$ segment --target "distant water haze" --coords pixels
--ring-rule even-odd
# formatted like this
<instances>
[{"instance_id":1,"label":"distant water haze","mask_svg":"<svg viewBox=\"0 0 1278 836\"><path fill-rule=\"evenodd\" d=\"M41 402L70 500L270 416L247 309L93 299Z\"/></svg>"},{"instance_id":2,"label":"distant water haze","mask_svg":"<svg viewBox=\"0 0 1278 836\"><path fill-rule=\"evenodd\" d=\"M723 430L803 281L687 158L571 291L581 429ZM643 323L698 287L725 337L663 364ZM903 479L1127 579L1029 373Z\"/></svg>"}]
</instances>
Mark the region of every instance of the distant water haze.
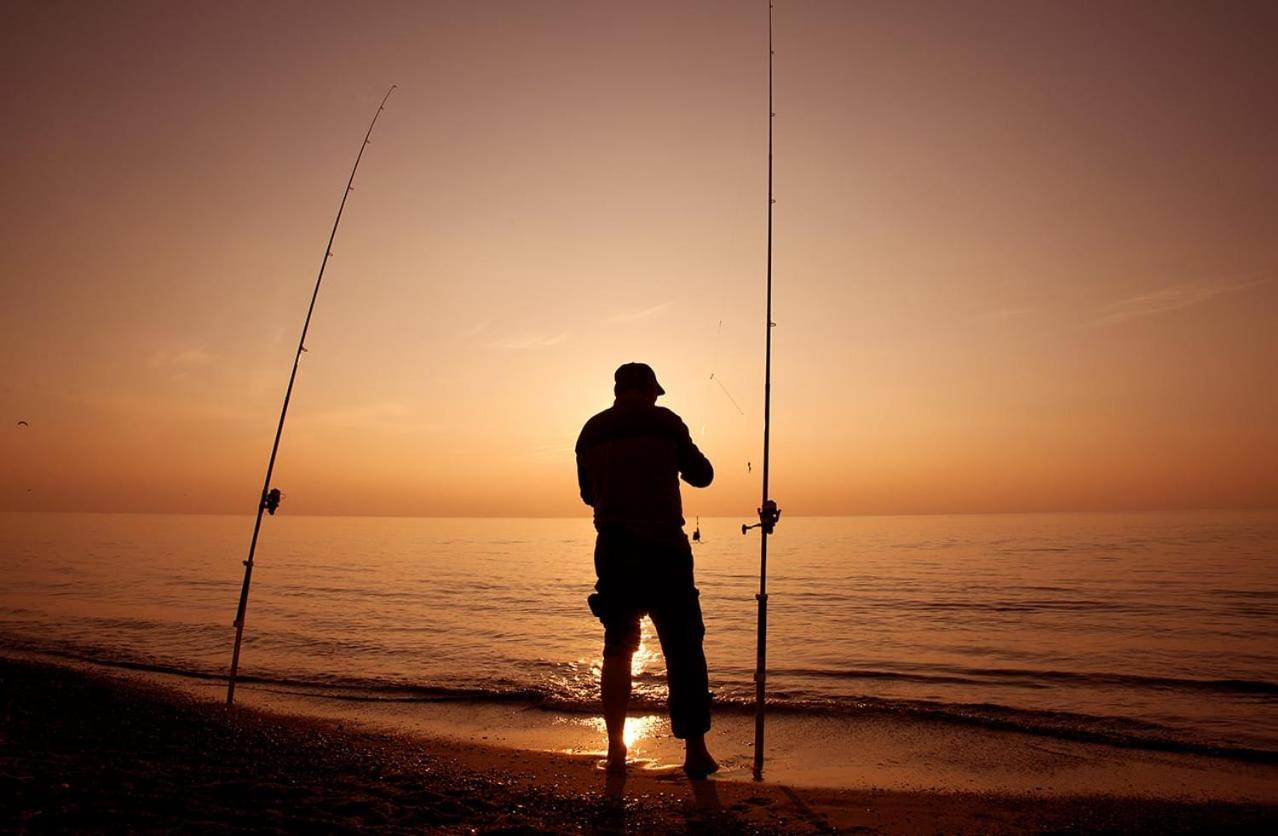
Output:
<instances>
[{"instance_id":1,"label":"distant water haze","mask_svg":"<svg viewBox=\"0 0 1278 836\"><path fill-rule=\"evenodd\" d=\"M827 718L882 712L1133 745L1278 759L1278 514L1090 514L785 519L771 545L769 698L777 712ZM316 697L336 697L357 717L361 700L453 701L515 701L576 714L596 712L601 631L584 602L593 582L591 527L587 520L282 517L267 520L258 556L240 671L246 682ZM227 671L248 521L245 517L7 513L0 516L0 640L4 645L211 677ZM757 540L741 536L737 519L703 517L696 555L716 712L746 713L753 695ZM658 722L665 694L663 661L647 621L636 660L636 706Z\"/></svg>"}]
</instances>

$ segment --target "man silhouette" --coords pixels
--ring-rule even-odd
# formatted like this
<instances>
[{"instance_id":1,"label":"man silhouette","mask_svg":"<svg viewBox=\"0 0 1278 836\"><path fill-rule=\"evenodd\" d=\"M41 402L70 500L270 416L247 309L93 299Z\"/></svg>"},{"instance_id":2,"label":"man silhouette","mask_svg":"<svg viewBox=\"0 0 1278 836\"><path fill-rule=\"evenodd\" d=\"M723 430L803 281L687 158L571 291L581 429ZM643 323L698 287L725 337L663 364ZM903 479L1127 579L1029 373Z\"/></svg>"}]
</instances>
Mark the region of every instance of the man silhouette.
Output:
<instances>
[{"instance_id":1,"label":"man silhouette","mask_svg":"<svg viewBox=\"0 0 1278 836\"><path fill-rule=\"evenodd\" d=\"M693 572L692 551L683 527L679 477L694 487L707 487L713 480L713 467L692 441L686 425L674 412L654 404L663 391L649 365L629 362L615 370L614 405L586 421L575 448L582 501L593 507L597 538L594 559L598 582L588 604L605 628L601 688L603 711L608 737L608 771L625 770L624 726L631 689L631 660L640 643L640 619L650 615L657 631L667 668L668 706L673 734L686 742L685 771L690 777L701 778L719 769L703 742L710 725L708 677L703 647L704 627Z\"/></svg>"}]
</instances>

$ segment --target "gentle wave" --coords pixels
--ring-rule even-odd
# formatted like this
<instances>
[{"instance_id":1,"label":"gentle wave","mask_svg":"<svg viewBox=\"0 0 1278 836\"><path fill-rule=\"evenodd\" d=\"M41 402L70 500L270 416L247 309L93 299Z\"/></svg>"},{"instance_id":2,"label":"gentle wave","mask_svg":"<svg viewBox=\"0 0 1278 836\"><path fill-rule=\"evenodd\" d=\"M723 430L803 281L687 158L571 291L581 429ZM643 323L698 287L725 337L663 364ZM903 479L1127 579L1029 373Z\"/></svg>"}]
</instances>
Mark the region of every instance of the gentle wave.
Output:
<instances>
[{"instance_id":1,"label":"gentle wave","mask_svg":"<svg viewBox=\"0 0 1278 836\"><path fill-rule=\"evenodd\" d=\"M791 715L849 716L873 714L925 721L961 724L1067 740L1159 751L1202 754L1260 763L1278 763L1278 750L1219 744L1191 739L1155 722L1062 711L1031 710L990 703L966 703L864 696L816 699L792 697L777 691L767 704L769 712ZM544 710L575 714L597 714L598 702L536 687L454 687L429 684L395 683L365 678L336 676L317 678L241 674L237 680L297 696L346 702L409 703L465 702L480 703L521 703ZM37 652L103 666L208 681L225 681L226 673L150 662L111 658L46 647ZM719 694L714 697L716 711L743 714L755 711L751 698ZM630 703L633 709L664 712L665 700L636 691ZM1209 684L1190 680L1171 680L1180 683ZM1147 677L1124 677L1135 680L1159 680Z\"/></svg>"},{"instance_id":2,"label":"gentle wave","mask_svg":"<svg viewBox=\"0 0 1278 836\"><path fill-rule=\"evenodd\" d=\"M1031 687L1050 687L1053 682L1066 682L1085 685L1112 685L1143 688L1160 688L1212 692L1278 695L1278 682L1246 679L1197 679L1123 674L1004 668L937 668L952 672L943 674L864 669L778 668L772 670L772 674L856 680L860 679L981 685L997 679L1002 684L1018 680Z\"/></svg>"}]
</instances>

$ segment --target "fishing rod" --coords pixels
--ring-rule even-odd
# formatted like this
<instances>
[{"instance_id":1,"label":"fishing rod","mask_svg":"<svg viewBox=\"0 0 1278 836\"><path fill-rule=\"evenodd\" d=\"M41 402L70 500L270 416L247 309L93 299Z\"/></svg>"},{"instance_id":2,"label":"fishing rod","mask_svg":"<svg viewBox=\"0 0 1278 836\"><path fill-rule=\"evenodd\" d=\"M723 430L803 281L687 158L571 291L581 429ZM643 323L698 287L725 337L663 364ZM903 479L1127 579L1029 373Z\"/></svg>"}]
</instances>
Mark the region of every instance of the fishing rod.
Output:
<instances>
[{"instance_id":1,"label":"fishing rod","mask_svg":"<svg viewBox=\"0 0 1278 836\"><path fill-rule=\"evenodd\" d=\"M771 370L772 346L772 282L773 228L773 125L776 115L773 109L773 3L769 0L768 23L768 126L766 290L764 405L762 479L762 501L757 511L759 522L754 525L742 525L743 535L751 528L760 528L760 584L756 599L758 603L757 634L755 725L753 776L755 780L762 780L764 753L766 674L767 605L766 579L768 539L782 514L775 501L769 498Z\"/></svg>"},{"instance_id":2,"label":"fishing rod","mask_svg":"<svg viewBox=\"0 0 1278 836\"><path fill-rule=\"evenodd\" d=\"M275 514L282 497L279 489L270 487L271 480L288 408L302 353L306 351L305 341L327 263L332 256L332 247L349 194L353 191L353 182L365 149L369 143L373 129L389 97L397 85L391 84L371 121L358 153L339 206L314 287L285 394L260 496L247 559L243 563L245 569L234 626L236 631L229 676L226 703L233 704L247 604L257 542L264 513Z\"/></svg>"}]
</instances>

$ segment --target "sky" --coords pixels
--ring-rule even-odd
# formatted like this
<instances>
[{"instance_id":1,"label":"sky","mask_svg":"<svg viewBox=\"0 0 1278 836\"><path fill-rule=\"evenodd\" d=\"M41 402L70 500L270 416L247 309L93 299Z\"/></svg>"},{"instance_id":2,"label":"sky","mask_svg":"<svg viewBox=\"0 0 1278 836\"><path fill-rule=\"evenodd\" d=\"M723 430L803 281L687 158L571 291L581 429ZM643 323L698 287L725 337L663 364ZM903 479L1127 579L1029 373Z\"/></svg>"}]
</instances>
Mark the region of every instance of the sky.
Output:
<instances>
[{"instance_id":1,"label":"sky","mask_svg":"<svg viewBox=\"0 0 1278 836\"><path fill-rule=\"evenodd\" d=\"M255 508L290 366L334 214L369 119L390 84L397 84L365 155L319 296L275 471L287 514L582 516L571 449L584 420L611 403L612 370L623 361L648 361L719 475L708 491L685 490L686 514L754 516L761 463L767 124L767 3L752 2L66 3L10 1L0 42L4 183L0 198L0 510L251 513ZM775 213L772 493L789 515L1278 507L1278 164L1278 7L1271 3L776 2Z\"/></svg>"}]
</instances>

